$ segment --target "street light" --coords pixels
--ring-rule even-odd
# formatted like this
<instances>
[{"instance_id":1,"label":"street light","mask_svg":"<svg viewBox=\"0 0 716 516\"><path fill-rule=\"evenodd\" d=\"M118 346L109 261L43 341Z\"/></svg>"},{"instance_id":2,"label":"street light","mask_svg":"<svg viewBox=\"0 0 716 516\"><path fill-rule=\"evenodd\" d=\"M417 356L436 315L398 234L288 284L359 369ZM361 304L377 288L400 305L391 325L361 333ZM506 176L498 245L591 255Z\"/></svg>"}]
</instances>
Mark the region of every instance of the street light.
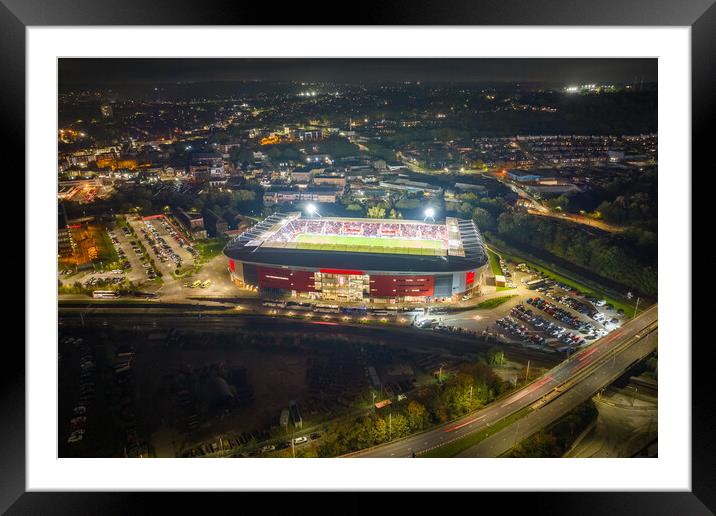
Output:
<instances>
[{"instance_id":1,"label":"street light","mask_svg":"<svg viewBox=\"0 0 716 516\"><path fill-rule=\"evenodd\" d=\"M306 210L309 215L313 216L314 215L318 215L320 218L320 214L315 204L311 203L306 206Z\"/></svg>"}]
</instances>

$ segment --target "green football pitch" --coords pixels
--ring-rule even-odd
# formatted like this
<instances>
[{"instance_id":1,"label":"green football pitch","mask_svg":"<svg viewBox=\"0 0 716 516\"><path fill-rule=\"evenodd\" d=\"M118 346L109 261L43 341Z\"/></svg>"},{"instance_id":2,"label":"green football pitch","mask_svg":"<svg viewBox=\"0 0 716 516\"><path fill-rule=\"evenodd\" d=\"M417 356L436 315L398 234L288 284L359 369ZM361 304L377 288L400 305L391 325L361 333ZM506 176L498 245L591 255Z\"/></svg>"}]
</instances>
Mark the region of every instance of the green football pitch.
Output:
<instances>
[{"instance_id":1,"label":"green football pitch","mask_svg":"<svg viewBox=\"0 0 716 516\"><path fill-rule=\"evenodd\" d=\"M362 252L393 254L440 255L444 254L443 242L440 240L420 239L376 238L359 236L299 234L296 238L297 248L302 249L307 249L333 251Z\"/></svg>"}]
</instances>

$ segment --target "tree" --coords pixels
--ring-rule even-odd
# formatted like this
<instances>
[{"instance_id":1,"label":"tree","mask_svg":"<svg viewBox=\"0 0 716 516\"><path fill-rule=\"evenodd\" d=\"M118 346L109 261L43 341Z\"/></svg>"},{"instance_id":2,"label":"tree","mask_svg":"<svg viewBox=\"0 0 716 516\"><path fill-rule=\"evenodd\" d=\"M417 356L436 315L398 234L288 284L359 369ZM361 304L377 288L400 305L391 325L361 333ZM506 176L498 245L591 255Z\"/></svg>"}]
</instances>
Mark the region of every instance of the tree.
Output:
<instances>
[{"instance_id":1,"label":"tree","mask_svg":"<svg viewBox=\"0 0 716 516\"><path fill-rule=\"evenodd\" d=\"M471 163L469 168L474 169L485 171L489 170L488 169L487 165L481 160L476 159Z\"/></svg>"},{"instance_id":2,"label":"tree","mask_svg":"<svg viewBox=\"0 0 716 516\"><path fill-rule=\"evenodd\" d=\"M504 211L505 205L504 201L500 198L495 198L483 197L478 200L480 206L489 212L496 217L500 215Z\"/></svg>"},{"instance_id":3,"label":"tree","mask_svg":"<svg viewBox=\"0 0 716 516\"><path fill-rule=\"evenodd\" d=\"M408 422L411 432L419 431L427 427L429 423L429 415L427 410L419 401L411 400L407 407L407 414Z\"/></svg>"},{"instance_id":4,"label":"tree","mask_svg":"<svg viewBox=\"0 0 716 516\"><path fill-rule=\"evenodd\" d=\"M450 419L450 414L448 408L440 397L436 402L433 411L435 417L439 423L444 423Z\"/></svg>"},{"instance_id":5,"label":"tree","mask_svg":"<svg viewBox=\"0 0 716 516\"><path fill-rule=\"evenodd\" d=\"M444 391L442 396L444 404L452 417L459 416L464 414L480 406L481 402L479 398L474 379L471 375L464 373L458 373L456 376L450 379Z\"/></svg>"},{"instance_id":6,"label":"tree","mask_svg":"<svg viewBox=\"0 0 716 516\"><path fill-rule=\"evenodd\" d=\"M403 414L399 413L394 413L392 416L392 421L390 421L389 430L389 434L391 439L396 439L404 437L410 434L411 430L408 418L406 418Z\"/></svg>"},{"instance_id":7,"label":"tree","mask_svg":"<svg viewBox=\"0 0 716 516\"><path fill-rule=\"evenodd\" d=\"M296 145L286 143L288 144L278 144L269 146L265 153L275 161L293 161L297 162L299 161L304 162L303 156Z\"/></svg>"},{"instance_id":8,"label":"tree","mask_svg":"<svg viewBox=\"0 0 716 516\"><path fill-rule=\"evenodd\" d=\"M368 218L377 218L375 219L385 218L386 210L385 208L378 206L373 206L368 209L367 214Z\"/></svg>"},{"instance_id":9,"label":"tree","mask_svg":"<svg viewBox=\"0 0 716 516\"><path fill-rule=\"evenodd\" d=\"M518 457L556 457L561 456L561 451L553 434L541 429L540 431L531 437L515 446L511 455Z\"/></svg>"},{"instance_id":10,"label":"tree","mask_svg":"<svg viewBox=\"0 0 716 516\"><path fill-rule=\"evenodd\" d=\"M471 192L465 192L467 193L460 194L456 196L459 200L470 203L477 201L478 197L475 193Z\"/></svg>"},{"instance_id":11,"label":"tree","mask_svg":"<svg viewBox=\"0 0 716 516\"><path fill-rule=\"evenodd\" d=\"M484 230L493 230L497 227L497 222L494 216L489 212L485 209L480 207L476 207L472 213L472 217L479 229Z\"/></svg>"},{"instance_id":12,"label":"tree","mask_svg":"<svg viewBox=\"0 0 716 516\"><path fill-rule=\"evenodd\" d=\"M416 209L421 206L421 202L419 199L411 198L404 198L399 200L395 203L395 207L399 209Z\"/></svg>"},{"instance_id":13,"label":"tree","mask_svg":"<svg viewBox=\"0 0 716 516\"><path fill-rule=\"evenodd\" d=\"M493 347L488 351L487 356L487 360L488 364L493 365L501 365L505 363L505 359L504 352L501 348Z\"/></svg>"},{"instance_id":14,"label":"tree","mask_svg":"<svg viewBox=\"0 0 716 516\"><path fill-rule=\"evenodd\" d=\"M372 143L367 146L368 150L368 153L374 157L382 159L386 161L394 161L396 158L395 152L391 149L380 145L375 143Z\"/></svg>"},{"instance_id":15,"label":"tree","mask_svg":"<svg viewBox=\"0 0 716 516\"><path fill-rule=\"evenodd\" d=\"M381 417L379 417L371 420L374 422L374 438L376 443L380 443L388 441L389 428L388 430L388 421Z\"/></svg>"},{"instance_id":16,"label":"tree","mask_svg":"<svg viewBox=\"0 0 716 516\"><path fill-rule=\"evenodd\" d=\"M230 159L235 163L239 163L245 165L251 163L253 163L254 159L253 151L251 149L245 148L232 147L230 151Z\"/></svg>"},{"instance_id":17,"label":"tree","mask_svg":"<svg viewBox=\"0 0 716 516\"><path fill-rule=\"evenodd\" d=\"M233 198L236 203L249 202L256 200L256 192L252 190L240 189L232 192L233 194Z\"/></svg>"},{"instance_id":18,"label":"tree","mask_svg":"<svg viewBox=\"0 0 716 516\"><path fill-rule=\"evenodd\" d=\"M318 149L320 154L328 154L334 159L344 157L359 155L359 147L343 138L335 136L333 136L317 144Z\"/></svg>"},{"instance_id":19,"label":"tree","mask_svg":"<svg viewBox=\"0 0 716 516\"><path fill-rule=\"evenodd\" d=\"M458 213L459 213L464 216L470 214L472 211L472 206L470 203L466 202L461 202L460 204L459 202L457 209Z\"/></svg>"},{"instance_id":20,"label":"tree","mask_svg":"<svg viewBox=\"0 0 716 516\"><path fill-rule=\"evenodd\" d=\"M570 198L563 194L558 197L551 199L546 200L545 203L547 206L553 209L557 209L563 211L569 211L570 205Z\"/></svg>"},{"instance_id":21,"label":"tree","mask_svg":"<svg viewBox=\"0 0 716 516\"><path fill-rule=\"evenodd\" d=\"M655 240L648 234L638 234L632 231L625 235L617 234L601 234L570 223L539 217L534 217L527 214L505 212L499 216L497 226L499 236L512 245L524 245L528 248L542 251L544 256L548 258L550 254L565 260L605 278L613 280L628 288L636 289L643 293L654 295L657 291L657 255L654 251Z\"/></svg>"}]
</instances>

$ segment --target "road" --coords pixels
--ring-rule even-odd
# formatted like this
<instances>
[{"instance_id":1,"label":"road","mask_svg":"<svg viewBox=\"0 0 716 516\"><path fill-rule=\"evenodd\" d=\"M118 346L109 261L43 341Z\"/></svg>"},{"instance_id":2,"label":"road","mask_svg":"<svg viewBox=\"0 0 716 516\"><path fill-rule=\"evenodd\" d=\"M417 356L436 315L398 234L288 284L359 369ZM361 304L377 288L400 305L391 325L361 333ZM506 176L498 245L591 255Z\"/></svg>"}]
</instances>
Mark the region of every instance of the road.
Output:
<instances>
[{"instance_id":1,"label":"road","mask_svg":"<svg viewBox=\"0 0 716 516\"><path fill-rule=\"evenodd\" d=\"M563 394L539 410L532 412L509 426L488 437L476 445L457 455L459 457L497 457L507 452L518 443L557 420L591 397L604 386L613 383L631 364L654 351L656 347L657 336L656 332L651 332L644 338L637 341L634 345L630 346L612 360L607 360L599 365L594 371Z\"/></svg>"},{"instance_id":2,"label":"road","mask_svg":"<svg viewBox=\"0 0 716 516\"><path fill-rule=\"evenodd\" d=\"M569 391L575 390L575 394L564 394L535 412L538 416L519 419L520 430L517 424L495 434L498 438L490 440L482 447L470 449L475 456L479 453L491 454L508 449L523 436L531 435L536 429L562 414L579 399L585 399L602 387L611 383L613 376L628 367L636 356L643 357L648 346L632 339L644 329L657 322L659 305L654 305L620 328L558 365L530 384L502 399L497 400L483 409L425 432L397 441L360 451L348 456L355 457L411 457L458 440L478 431L482 430L515 413L528 407L553 391L556 387L566 385Z\"/></svg>"},{"instance_id":3,"label":"road","mask_svg":"<svg viewBox=\"0 0 716 516\"><path fill-rule=\"evenodd\" d=\"M549 217L589 226L611 233L619 233L624 231L624 227L615 226L607 223L601 220L575 214L555 212L556 211L546 211L542 209L528 208L528 214Z\"/></svg>"},{"instance_id":4,"label":"road","mask_svg":"<svg viewBox=\"0 0 716 516\"><path fill-rule=\"evenodd\" d=\"M512 181L500 172L497 172L490 175L504 184L529 203L528 213L532 215L550 217L568 221L574 223L588 226L612 233L618 233L624 231L624 228L610 224L604 221L580 215L554 211L543 204L533 195L528 192L523 186Z\"/></svg>"}]
</instances>

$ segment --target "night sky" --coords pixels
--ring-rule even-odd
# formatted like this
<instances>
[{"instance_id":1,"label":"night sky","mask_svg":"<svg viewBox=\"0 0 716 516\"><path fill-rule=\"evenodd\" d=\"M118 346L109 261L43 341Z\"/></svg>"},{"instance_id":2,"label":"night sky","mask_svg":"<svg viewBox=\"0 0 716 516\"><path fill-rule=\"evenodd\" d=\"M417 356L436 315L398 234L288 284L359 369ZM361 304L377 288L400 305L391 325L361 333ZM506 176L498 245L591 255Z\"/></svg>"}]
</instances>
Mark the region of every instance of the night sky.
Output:
<instances>
[{"instance_id":1,"label":"night sky","mask_svg":"<svg viewBox=\"0 0 716 516\"><path fill-rule=\"evenodd\" d=\"M232 81L252 81L361 82L423 81L427 83L452 82L527 82L550 83L630 83L636 81L657 82L657 60L624 58L598 59L498 59L474 58L395 59L391 58L353 59L290 59L282 58L266 59L227 58L179 59L116 59L112 58L70 59L59 59L59 82L61 86L75 85L100 87L127 84L147 84L167 82Z\"/></svg>"}]
</instances>

